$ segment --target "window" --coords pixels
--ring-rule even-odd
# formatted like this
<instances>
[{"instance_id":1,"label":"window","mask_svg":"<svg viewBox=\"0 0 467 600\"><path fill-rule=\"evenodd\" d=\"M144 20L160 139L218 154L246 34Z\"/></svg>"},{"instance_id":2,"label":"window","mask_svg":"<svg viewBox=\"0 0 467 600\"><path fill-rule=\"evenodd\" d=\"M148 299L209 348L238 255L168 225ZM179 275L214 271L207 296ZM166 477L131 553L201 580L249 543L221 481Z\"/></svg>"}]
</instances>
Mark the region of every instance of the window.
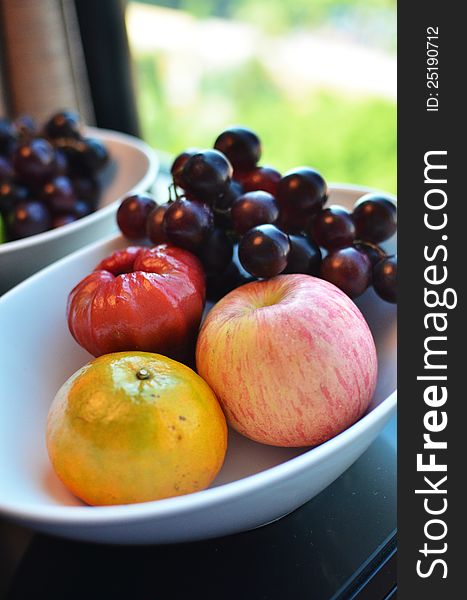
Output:
<instances>
[{"instance_id":1,"label":"window","mask_svg":"<svg viewBox=\"0 0 467 600\"><path fill-rule=\"evenodd\" d=\"M257 131L263 141L264 157L263 162L284 171L305 163L320 170L327 180L367 185L395 193L396 186L396 115L395 0L204 0L168 0L128 2L126 17L131 50L134 58L138 103L143 135L157 149L176 154L188 147L210 147L218 133L226 126L234 123L246 125Z\"/></svg>"}]
</instances>

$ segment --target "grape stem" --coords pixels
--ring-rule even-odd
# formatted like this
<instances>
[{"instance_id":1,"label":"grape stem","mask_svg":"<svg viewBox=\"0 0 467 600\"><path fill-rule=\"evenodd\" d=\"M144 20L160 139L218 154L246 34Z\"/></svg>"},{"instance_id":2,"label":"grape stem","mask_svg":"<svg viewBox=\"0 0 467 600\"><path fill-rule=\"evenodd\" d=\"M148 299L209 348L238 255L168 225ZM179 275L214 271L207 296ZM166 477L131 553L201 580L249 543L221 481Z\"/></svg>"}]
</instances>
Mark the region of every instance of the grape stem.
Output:
<instances>
[{"instance_id":1,"label":"grape stem","mask_svg":"<svg viewBox=\"0 0 467 600\"><path fill-rule=\"evenodd\" d=\"M169 184L168 188L169 198L168 203L173 203L174 201L179 199L183 197L184 195L179 193L178 191L178 187L176 185L174 181L173 181Z\"/></svg>"},{"instance_id":2,"label":"grape stem","mask_svg":"<svg viewBox=\"0 0 467 600\"><path fill-rule=\"evenodd\" d=\"M371 248L377 252L380 255L381 259L389 257L388 256L388 254L379 246L371 242L366 241L358 239L354 241L354 245L356 245L360 244L365 245Z\"/></svg>"}]
</instances>

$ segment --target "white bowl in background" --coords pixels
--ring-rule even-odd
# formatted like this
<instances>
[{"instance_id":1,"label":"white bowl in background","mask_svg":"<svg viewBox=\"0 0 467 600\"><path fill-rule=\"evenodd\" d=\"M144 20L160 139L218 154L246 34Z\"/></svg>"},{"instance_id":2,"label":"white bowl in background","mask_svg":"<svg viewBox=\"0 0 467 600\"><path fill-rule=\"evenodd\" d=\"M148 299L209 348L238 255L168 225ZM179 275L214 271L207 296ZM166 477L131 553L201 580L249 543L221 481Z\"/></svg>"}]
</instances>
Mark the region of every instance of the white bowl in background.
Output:
<instances>
[{"instance_id":1,"label":"white bowl in background","mask_svg":"<svg viewBox=\"0 0 467 600\"><path fill-rule=\"evenodd\" d=\"M56 477L47 456L45 441L46 418L50 404L57 390L68 377L91 358L73 339L68 331L65 314L67 296L72 287L111 251L126 244L120 236L92 244L66 257L28 279L0 299L0 513L34 529L74 539L112 543L163 543L196 540L230 534L263 525L292 511L316 495L337 478L365 451L394 413L396 406L396 307L378 299L370 289L357 301L373 332L378 352L379 372L377 389L367 414L348 429L320 446L310 449L279 448L258 444L230 431L228 453L222 470L210 488L196 493L147 503L101 507L86 506L71 494ZM330 202L350 206L367 189L335 186L331 190ZM389 245L395 248L394 238Z\"/></svg>"},{"instance_id":2,"label":"white bowl in background","mask_svg":"<svg viewBox=\"0 0 467 600\"><path fill-rule=\"evenodd\" d=\"M77 221L52 230L19 240L0 244L0 294L45 266L90 243L103 238L116 231L115 214L121 198L128 194L144 192L153 184L157 174L159 165L155 152L145 143L137 138L122 133L96 128L87 128L88 136L99 138L108 148L111 159L110 165L104 169L101 178L103 186L98 210L91 214Z\"/></svg>"}]
</instances>

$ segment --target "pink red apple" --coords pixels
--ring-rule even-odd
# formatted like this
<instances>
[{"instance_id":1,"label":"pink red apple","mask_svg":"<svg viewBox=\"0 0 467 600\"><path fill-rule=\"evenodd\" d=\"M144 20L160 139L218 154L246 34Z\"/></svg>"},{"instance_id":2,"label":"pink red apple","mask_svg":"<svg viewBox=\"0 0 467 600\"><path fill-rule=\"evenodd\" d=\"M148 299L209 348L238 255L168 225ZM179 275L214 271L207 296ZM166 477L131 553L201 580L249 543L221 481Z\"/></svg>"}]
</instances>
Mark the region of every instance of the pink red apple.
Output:
<instances>
[{"instance_id":1,"label":"pink red apple","mask_svg":"<svg viewBox=\"0 0 467 600\"><path fill-rule=\"evenodd\" d=\"M217 395L232 426L241 433L255 441L278 446L305 446L318 444L334 436L355 422L366 410L374 392L377 374L377 359L373 338L365 319L354 303L335 286L323 280L306 275L281 275L269 280L249 283L229 293L209 313L201 329L196 350L197 370Z\"/></svg>"}]
</instances>

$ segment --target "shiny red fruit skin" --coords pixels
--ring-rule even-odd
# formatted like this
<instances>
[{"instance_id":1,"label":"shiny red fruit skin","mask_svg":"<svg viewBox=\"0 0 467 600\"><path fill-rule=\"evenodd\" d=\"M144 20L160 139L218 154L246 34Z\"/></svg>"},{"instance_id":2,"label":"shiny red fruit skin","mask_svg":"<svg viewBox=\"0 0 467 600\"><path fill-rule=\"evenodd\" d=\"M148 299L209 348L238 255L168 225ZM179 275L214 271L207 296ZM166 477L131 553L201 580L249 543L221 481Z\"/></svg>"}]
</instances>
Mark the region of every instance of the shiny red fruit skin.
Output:
<instances>
[{"instance_id":1,"label":"shiny red fruit skin","mask_svg":"<svg viewBox=\"0 0 467 600\"><path fill-rule=\"evenodd\" d=\"M71 292L68 298L67 315L70 332L78 343L94 356L114 352L135 350L159 353L178 360L185 360L193 349L205 302L205 277L200 261L191 253L171 245L164 244L151 248L131 246L115 252L98 264L94 271L82 280Z\"/></svg>"}]
</instances>

